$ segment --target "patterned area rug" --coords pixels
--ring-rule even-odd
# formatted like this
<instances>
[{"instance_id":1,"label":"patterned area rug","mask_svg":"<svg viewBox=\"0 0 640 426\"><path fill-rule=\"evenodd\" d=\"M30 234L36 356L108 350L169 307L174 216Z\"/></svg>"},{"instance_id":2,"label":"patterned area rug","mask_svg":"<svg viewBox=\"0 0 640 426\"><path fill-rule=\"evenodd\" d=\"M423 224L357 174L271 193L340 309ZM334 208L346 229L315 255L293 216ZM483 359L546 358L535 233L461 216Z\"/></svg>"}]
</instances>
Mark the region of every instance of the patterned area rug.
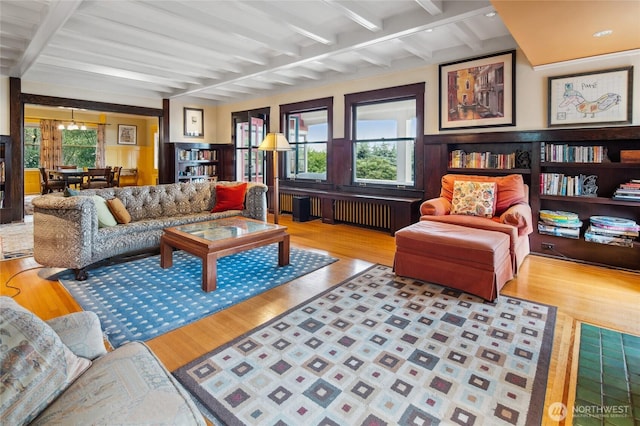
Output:
<instances>
[{"instance_id":1,"label":"patterned area rug","mask_svg":"<svg viewBox=\"0 0 640 426\"><path fill-rule=\"evenodd\" d=\"M336 261L337 259L310 251L290 248L290 265L278 267L278 245L267 246L221 258L217 265L218 281L216 290L208 293L203 292L201 288L202 263L200 259L182 251L174 252L173 267L162 270L158 255L123 263L92 269L86 281L75 281L72 271L60 276L60 280L83 309L96 312L100 318L102 326L112 346L117 347L129 341L147 340L192 322L320 268Z\"/></svg>"},{"instance_id":2,"label":"patterned area rug","mask_svg":"<svg viewBox=\"0 0 640 426\"><path fill-rule=\"evenodd\" d=\"M575 400L572 410L574 425L625 425L640 424L640 337L582 323L581 327Z\"/></svg>"},{"instance_id":3,"label":"patterned area rug","mask_svg":"<svg viewBox=\"0 0 640 426\"><path fill-rule=\"evenodd\" d=\"M500 425L532 425L541 423L556 312L557 308L503 296L494 304L458 291L395 276L390 267L378 265L313 298L262 326L178 369L173 373L209 412L213 421L233 425L415 425L419 424Z\"/></svg>"},{"instance_id":4,"label":"patterned area rug","mask_svg":"<svg viewBox=\"0 0 640 426\"><path fill-rule=\"evenodd\" d=\"M29 215L24 217L24 222L0 225L0 260L6 260L19 258L33 256L33 216Z\"/></svg>"}]
</instances>

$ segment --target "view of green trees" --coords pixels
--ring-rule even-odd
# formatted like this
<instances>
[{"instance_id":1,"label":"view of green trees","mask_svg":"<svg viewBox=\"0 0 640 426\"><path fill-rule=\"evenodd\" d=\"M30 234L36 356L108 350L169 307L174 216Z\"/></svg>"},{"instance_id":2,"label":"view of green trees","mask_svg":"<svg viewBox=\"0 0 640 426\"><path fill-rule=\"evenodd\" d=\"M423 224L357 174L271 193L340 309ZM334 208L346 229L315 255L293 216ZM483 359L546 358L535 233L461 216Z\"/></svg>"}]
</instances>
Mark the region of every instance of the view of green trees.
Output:
<instances>
[{"instance_id":1,"label":"view of green trees","mask_svg":"<svg viewBox=\"0 0 640 426\"><path fill-rule=\"evenodd\" d=\"M397 149L395 144L362 142L357 144L356 161L356 179L395 180L397 175Z\"/></svg>"},{"instance_id":2,"label":"view of green trees","mask_svg":"<svg viewBox=\"0 0 640 426\"><path fill-rule=\"evenodd\" d=\"M63 146L62 153L64 165L75 165L80 168L87 167L95 167L96 161L97 131L91 129L87 130L62 130ZM39 127L25 127L24 131L25 137L24 168L36 168L40 167L40 151L41 135Z\"/></svg>"},{"instance_id":3,"label":"view of green trees","mask_svg":"<svg viewBox=\"0 0 640 426\"><path fill-rule=\"evenodd\" d=\"M308 154L308 158L307 171L313 173L326 173L327 169L327 152L309 150Z\"/></svg>"}]
</instances>

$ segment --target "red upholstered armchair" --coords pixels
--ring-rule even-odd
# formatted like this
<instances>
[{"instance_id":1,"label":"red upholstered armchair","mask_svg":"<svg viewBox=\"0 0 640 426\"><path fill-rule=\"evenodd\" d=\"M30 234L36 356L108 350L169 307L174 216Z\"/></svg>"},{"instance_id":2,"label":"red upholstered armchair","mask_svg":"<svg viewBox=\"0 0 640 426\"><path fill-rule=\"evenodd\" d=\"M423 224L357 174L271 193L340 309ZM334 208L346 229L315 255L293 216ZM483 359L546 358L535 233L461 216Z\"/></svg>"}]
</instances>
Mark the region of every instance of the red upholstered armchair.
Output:
<instances>
[{"instance_id":1,"label":"red upholstered armchair","mask_svg":"<svg viewBox=\"0 0 640 426\"><path fill-rule=\"evenodd\" d=\"M424 201L420 206L421 220L441 222L499 232L506 234L510 237L510 251L514 275L517 271L524 259L530 253L529 234L533 233L532 213L528 201L529 188L524 182L522 176L517 174L497 177L453 174L443 175L440 197ZM495 183L493 197L488 200L489 204L484 203L488 210L483 210L482 207L477 210L466 201L465 205L463 190L460 189L465 182L482 182ZM465 213L459 215L460 210Z\"/></svg>"}]
</instances>

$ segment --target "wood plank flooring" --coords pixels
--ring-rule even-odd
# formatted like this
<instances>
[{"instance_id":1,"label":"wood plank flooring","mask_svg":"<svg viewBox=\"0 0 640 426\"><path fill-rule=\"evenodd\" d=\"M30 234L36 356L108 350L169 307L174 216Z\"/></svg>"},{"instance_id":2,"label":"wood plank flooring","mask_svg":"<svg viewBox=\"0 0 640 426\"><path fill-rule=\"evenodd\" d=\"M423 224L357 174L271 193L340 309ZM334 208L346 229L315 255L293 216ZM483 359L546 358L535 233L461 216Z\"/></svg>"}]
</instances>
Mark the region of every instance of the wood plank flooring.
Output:
<instances>
[{"instance_id":1,"label":"wood plank flooring","mask_svg":"<svg viewBox=\"0 0 640 426\"><path fill-rule=\"evenodd\" d=\"M293 222L290 215L282 215L280 224L288 227L292 246L314 250L337 257L340 261L218 313L147 342L154 352L171 371L298 304L317 293L377 263L392 266L395 247L394 238L383 232L340 224L334 225L323 224L318 220L303 223ZM557 306L558 312L545 406L558 401L567 403L576 326L580 321L640 336L640 274L632 272L593 266L530 254L525 261L518 276L504 287L503 294ZM19 303L45 319L82 309L55 279L50 279L58 270L41 267L31 258L0 262L0 294L14 296ZM545 424L558 424L546 418Z\"/></svg>"}]
</instances>

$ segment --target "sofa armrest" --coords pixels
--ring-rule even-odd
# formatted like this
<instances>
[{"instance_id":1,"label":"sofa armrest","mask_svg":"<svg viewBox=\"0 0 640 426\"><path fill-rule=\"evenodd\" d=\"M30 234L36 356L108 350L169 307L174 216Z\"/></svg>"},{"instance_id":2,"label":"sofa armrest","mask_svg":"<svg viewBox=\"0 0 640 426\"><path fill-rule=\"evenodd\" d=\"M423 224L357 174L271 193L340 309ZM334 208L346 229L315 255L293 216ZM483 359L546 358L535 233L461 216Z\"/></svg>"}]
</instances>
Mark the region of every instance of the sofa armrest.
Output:
<instances>
[{"instance_id":1,"label":"sofa armrest","mask_svg":"<svg viewBox=\"0 0 640 426\"><path fill-rule=\"evenodd\" d=\"M98 316L93 311L83 311L62 316L46 321L49 326L56 332L62 341L75 355L93 360L94 359L107 353L104 343L104 340Z\"/></svg>"},{"instance_id":2,"label":"sofa armrest","mask_svg":"<svg viewBox=\"0 0 640 426\"><path fill-rule=\"evenodd\" d=\"M423 202L420 207L420 215L449 215L451 208L451 202L447 199L443 197L438 197L436 198L430 199Z\"/></svg>"},{"instance_id":3,"label":"sofa armrest","mask_svg":"<svg viewBox=\"0 0 640 426\"><path fill-rule=\"evenodd\" d=\"M93 199L88 196L81 196L63 197L56 194L50 194L34 198L32 202L34 209L34 259L43 266L49 266L65 268L81 268L91 263L93 242L98 229L97 211Z\"/></svg>"},{"instance_id":4,"label":"sofa armrest","mask_svg":"<svg viewBox=\"0 0 640 426\"><path fill-rule=\"evenodd\" d=\"M514 204L499 216L500 222L514 226L518 229L518 235L521 236L530 234L533 232L532 213L530 206L527 204Z\"/></svg>"},{"instance_id":5,"label":"sofa armrest","mask_svg":"<svg viewBox=\"0 0 640 426\"><path fill-rule=\"evenodd\" d=\"M243 216L262 221L267 221L267 200L266 195L268 188L266 185L259 183L248 183L245 199L245 208L243 212Z\"/></svg>"}]
</instances>

